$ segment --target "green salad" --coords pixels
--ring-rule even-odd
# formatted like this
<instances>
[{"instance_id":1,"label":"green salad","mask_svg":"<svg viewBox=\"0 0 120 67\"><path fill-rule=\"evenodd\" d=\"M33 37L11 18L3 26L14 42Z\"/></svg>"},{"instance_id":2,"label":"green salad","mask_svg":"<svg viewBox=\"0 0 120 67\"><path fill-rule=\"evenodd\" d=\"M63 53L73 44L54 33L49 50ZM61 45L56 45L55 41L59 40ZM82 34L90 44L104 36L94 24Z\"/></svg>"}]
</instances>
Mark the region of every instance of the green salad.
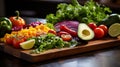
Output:
<instances>
[{"instance_id":1,"label":"green salad","mask_svg":"<svg viewBox=\"0 0 120 67\"><path fill-rule=\"evenodd\" d=\"M34 50L30 53L39 53L44 51L47 50L54 48L58 48L69 47L75 46L79 43L75 40L71 40L70 42L66 41L64 41L59 37L53 34L47 33L49 34L45 34L38 37L34 37L30 39L35 39L35 47L34 45L35 50Z\"/></svg>"},{"instance_id":2,"label":"green salad","mask_svg":"<svg viewBox=\"0 0 120 67\"><path fill-rule=\"evenodd\" d=\"M83 5L85 6L80 5L77 0L72 0L72 3L71 4L63 3L58 4L56 14L54 14L52 13L47 15L46 18L47 22L55 24L58 22L65 20L78 20L80 22L87 23L91 22L95 22L96 24L105 18L109 16L108 15L107 13L111 13L112 11L107 7L101 5L97 3L92 0L88 1Z\"/></svg>"}]
</instances>

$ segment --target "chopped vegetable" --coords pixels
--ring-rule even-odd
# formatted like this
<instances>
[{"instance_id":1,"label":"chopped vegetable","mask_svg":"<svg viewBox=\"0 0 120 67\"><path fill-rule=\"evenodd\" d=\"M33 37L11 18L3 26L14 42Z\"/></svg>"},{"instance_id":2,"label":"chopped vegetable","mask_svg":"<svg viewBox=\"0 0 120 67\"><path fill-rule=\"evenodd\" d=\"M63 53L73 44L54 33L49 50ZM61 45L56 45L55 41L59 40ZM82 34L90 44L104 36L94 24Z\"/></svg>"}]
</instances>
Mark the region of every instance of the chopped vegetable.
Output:
<instances>
[{"instance_id":1,"label":"chopped vegetable","mask_svg":"<svg viewBox=\"0 0 120 67\"><path fill-rule=\"evenodd\" d=\"M15 48L19 49L20 47L20 43L24 42L25 41L23 37L18 37L20 38L16 37L14 38L13 39L13 44L12 44L14 48Z\"/></svg>"},{"instance_id":2,"label":"chopped vegetable","mask_svg":"<svg viewBox=\"0 0 120 67\"><path fill-rule=\"evenodd\" d=\"M59 37L53 34L48 34L46 35L42 35L38 37L33 38L31 39L35 39L35 45L34 48L36 49L31 52L34 53L40 53L40 52L54 48L61 48L66 47L70 47L74 45L77 45L77 41L73 40L70 42L64 41Z\"/></svg>"},{"instance_id":3,"label":"chopped vegetable","mask_svg":"<svg viewBox=\"0 0 120 67\"><path fill-rule=\"evenodd\" d=\"M56 31L52 29L51 29L47 32L55 35L57 35Z\"/></svg>"},{"instance_id":4,"label":"chopped vegetable","mask_svg":"<svg viewBox=\"0 0 120 67\"><path fill-rule=\"evenodd\" d=\"M11 34L6 34L4 37L4 39L5 43L9 44L13 44L15 48L20 48L19 44L22 42L27 40L28 38L35 37L39 36L43 34L47 34L50 29L51 28L49 28L45 25L43 24L41 24L35 27L30 27L27 29L23 29L19 31L12 31ZM10 38L11 38L11 39L10 40ZM22 40L22 41L21 42L21 40Z\"/></svg>"},{"instance_id":5,"label":"chopped vegetable","mask_svg":"<svg viewBox=\"0 0 120 67\"><path fill-rule=\"evenodd\" d=\"M69 34L62 34L61 37L63 41L71 41L72 40L72 36Z\"/></svg>"},{"instance_id":6,"label":"chopped vegetable","mask_svg":"<svg viewBox=\"0 0 120 67\"><path fill-rule=\"evenodd\" d=\"M37 21L35 22L30 22L32 23L28 24L29 28L30 26L35 27L36 27L36 26L41 24L41 22Z\"/></svg>"},{"instance_id":7,"label":"chopped vegetable","mask_svg":"<svg viewBox=\"0 0 120 67\"><path fill-rule=\"evenodd\" d=\"M73 21L68 20L60 22L59 22L54 25L55 27L55 29L58 33L60 30L60 26L63 25L67 26L68 28L73 30L77 32L79 23L78 21Z\"/></svg>"},{"instance_id":8,"label":"chopped vegetable","mask_svg":"<svg viewBox=\"0 0 120 67\"><path fill-rule=\"evenodd\" d=\"M70 33L63 31L61 31L56 34L59 36L63 35L61 34L66 34L66 35Z\"/></svg>"},{"instance_id":9,"label":"chopped vegetable","mask_svg":"<svg viewBox=\"0 0 120 67\"><path fill-rule=\"evenodd\" d=\"M77 32L71 29L64 25L61 25L60 28L61 31L64 31L70 34L71 36L76 37L77 36Z\"/></svg>"},{"instance_id":10,"label":"chopped vegetable","mask_svg":"<svg viewBox=\"0 0 120 67\"><path fill-rule=\"evenodd\" d=\"M45 25L51 29L55 29L53 24L51 23L46 23Z\"/></svg>"}]
</instances>

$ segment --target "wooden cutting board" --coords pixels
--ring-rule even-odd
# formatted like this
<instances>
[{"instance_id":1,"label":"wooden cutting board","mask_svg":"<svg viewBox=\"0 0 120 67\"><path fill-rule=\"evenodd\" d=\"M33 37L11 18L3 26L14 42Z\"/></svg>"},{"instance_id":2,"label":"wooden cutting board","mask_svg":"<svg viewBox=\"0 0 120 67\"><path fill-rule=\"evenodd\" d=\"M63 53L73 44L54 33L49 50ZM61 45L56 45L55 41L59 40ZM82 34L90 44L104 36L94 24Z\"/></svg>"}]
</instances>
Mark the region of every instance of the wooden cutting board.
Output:
<instances>
[{"instance_id":1,"label":"wooden cutting board","mask_svg":"<svg viewBox=\"0 0 120 67\"><path fill-rule=\"evenodd\" d=\"M37 62L44 61L50 59L52 59L60 57L72 55L80 53L92 51L96 50L103 49L110 47L119 46L120 44L120 39L114 38L103 38L105 39L98 40L94 40L90 41L87 43L83 45L79 45L75 47L69 48L54 49L49 50L41 53L39 54L30 54L30 51L32 50L28 50L16 49L9 45L3 44L5 43L0 43L0 50L5 52L18 58L20 58L27 61L32 62Z\"/></svg>"}]
</instances>

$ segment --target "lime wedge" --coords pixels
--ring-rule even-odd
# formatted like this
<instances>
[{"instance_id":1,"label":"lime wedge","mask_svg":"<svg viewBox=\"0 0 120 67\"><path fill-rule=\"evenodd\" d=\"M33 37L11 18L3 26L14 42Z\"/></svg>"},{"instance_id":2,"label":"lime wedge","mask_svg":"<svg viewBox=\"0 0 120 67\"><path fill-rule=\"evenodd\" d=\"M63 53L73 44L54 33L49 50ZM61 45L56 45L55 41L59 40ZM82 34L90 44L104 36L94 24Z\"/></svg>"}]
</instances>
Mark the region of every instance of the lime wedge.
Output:
<instances>
[{"instance_id":1,"label":"lime wedge","mask_svg":"<svg viewBox=\"0 0 120 67\"><path fill-rule=\"evenodd\" d=\"M33 39L20 43L20 47L23 49L29 49L33 48L33 47L35 43L35 39Z\"/></svg>"},{"instance_id":2,"label":"lime wedge","mask_svg":"<svg viewBox=\"0 0 120 67\"><path fill-rule=\"evenodd\" d=\"M116 37L120 35L120 23L116 23L112 24L109 28L108 33L111 37Z\"/></svg>"}]
</instances>

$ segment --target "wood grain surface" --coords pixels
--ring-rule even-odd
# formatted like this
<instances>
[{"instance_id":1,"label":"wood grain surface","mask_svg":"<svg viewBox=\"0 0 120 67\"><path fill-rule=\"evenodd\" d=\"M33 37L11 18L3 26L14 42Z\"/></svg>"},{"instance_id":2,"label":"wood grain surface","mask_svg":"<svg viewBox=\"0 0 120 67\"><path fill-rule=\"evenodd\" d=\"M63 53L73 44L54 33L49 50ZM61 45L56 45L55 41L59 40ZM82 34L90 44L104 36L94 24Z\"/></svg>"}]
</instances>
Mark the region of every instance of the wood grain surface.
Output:
<instances>
[{"instance_id":1,"label":"wood grain surface","mask_svg":"<svg viewBox=\"0 0 120 67\"><path fill-rule=\"evenodd\" d=\"M83 53L96 50L103 49L111 47L118 46L120 45L120 39L114 38L103 38L105 39L97 40L87 41L89 42L83 45L79 45L75 47L69 48L54 49L51 49L46 51L39 54L30 54L30 52L31 50L16 49L9 45L2 43L0 43L0 50L13 56L27 61L30 62L34 62L32 63L36 62L45 61L47 60L56 58L61 57L72 55L79 54L79 53Z\"/></svg>"}]
</instances>

